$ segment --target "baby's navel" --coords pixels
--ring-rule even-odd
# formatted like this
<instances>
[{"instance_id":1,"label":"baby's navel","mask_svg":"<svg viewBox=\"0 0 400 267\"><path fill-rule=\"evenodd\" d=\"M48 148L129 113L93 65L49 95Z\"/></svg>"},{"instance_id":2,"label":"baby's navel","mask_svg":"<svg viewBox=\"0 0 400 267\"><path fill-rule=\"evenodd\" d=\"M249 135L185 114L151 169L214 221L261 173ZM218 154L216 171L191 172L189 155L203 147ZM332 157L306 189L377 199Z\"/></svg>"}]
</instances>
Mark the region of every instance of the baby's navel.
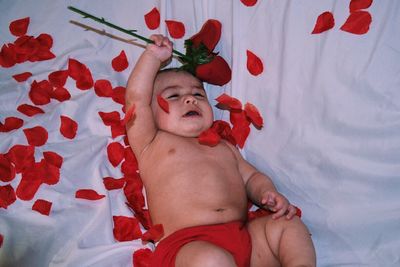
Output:
<instances>
[{"instance_id":1,"label":"baby's navel","mask_svg":"<svg viewBox=\"0 0 400 267\"><path fill-rule=\"evenodd\" d=\"M168 150L168 154L170 155L175 154L176 150L173 148L172 148Z\"/></svg>"},{"instance_id":2,"label":"baby's navel","mask_svg":"<svg viewBox=\"0 0 400 267\"><path fill-rule=\"evenodd\" d=\"M223 208L219 208L214 211L218 212L222 212L226 210Z\"/></svg>"}]
</instances>

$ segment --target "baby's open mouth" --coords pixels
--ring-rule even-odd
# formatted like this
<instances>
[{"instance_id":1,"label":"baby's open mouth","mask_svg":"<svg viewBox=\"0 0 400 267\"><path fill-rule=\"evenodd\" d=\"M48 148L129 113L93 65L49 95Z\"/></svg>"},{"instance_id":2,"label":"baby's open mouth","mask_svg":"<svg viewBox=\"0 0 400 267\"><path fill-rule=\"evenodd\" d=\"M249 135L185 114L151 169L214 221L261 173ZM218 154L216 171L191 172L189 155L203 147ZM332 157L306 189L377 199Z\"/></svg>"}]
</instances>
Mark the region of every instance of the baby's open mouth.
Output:
<instances>
[{"instance_id":1,"label":"baby's open mouth","mask_svg":"<svg viewBox=\"0 0 400 267\"><path fill-rule=\"evenodd\" d=\"M199 116L200 115L199 112L195 111L189 111L183 116L186 117L195 116Z\"/></svg>"}]
</instances>

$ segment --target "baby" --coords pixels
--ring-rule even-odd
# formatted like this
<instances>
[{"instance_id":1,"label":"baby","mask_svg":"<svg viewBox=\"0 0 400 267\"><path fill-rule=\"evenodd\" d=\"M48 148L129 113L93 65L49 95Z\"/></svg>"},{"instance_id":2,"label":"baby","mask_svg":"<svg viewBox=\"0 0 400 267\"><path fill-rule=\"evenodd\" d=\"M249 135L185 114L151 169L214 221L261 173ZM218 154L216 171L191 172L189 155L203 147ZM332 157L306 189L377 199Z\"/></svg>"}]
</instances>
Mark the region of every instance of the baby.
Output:
<instances>
[{"instance_id":1,"label":"baby","mask_svg":"<svg viewBox=\"0 0 400 267\"><path fill-rule=\"evenodd\" d=\"M213 124L213 113L201 81L187 72L179 70L159 71L160 67L171 59L172 53L172 43L163 35L152 35L153 44L149 44L137 62L129 78L126 94L126 110L135 105L135 117L127 125L127 131L130 144L137 158L141 177L145 186L150 215L154 224L162 224L164 229L164 238L159 242L153 255L152 266L219 266L316 266L315 251L308 231L305 226L295 214L297 209L282 195L278 192L269 178L243 159L238 150L228 142L222 140L215 148L199 144L197 137ZM267 216L247 222L247 210L248 198L257 205L273 212L273 216ZM157 100L158 96L168 103L168 110L161 107Z\"/></svg>"}]
</instances>

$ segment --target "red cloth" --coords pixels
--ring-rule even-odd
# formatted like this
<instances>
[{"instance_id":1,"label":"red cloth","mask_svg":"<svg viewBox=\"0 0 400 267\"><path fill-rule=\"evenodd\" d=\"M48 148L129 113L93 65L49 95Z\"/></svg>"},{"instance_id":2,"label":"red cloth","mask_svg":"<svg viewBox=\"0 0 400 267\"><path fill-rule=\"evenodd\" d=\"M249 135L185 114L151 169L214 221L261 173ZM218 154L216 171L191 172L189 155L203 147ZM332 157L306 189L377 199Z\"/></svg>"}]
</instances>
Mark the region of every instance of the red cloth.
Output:
<instances>
[{"instance_id":1,"label":"red cloth","mask_svg":"<svg viewBox=\"0 0 400 267\"><path fill-rule=\"evenodd\" d=\"M232 254L238 267L247 267L250 265L251 249L251 241L250 236L243 222L236 221L223 224L198 226L182 229L177 231L168 236L158 244L153 254L150 266L153 267L175 267L175 258L180 248L192 241L206 241L216 245L226 250Z\"/></svg>"}]
</instances>

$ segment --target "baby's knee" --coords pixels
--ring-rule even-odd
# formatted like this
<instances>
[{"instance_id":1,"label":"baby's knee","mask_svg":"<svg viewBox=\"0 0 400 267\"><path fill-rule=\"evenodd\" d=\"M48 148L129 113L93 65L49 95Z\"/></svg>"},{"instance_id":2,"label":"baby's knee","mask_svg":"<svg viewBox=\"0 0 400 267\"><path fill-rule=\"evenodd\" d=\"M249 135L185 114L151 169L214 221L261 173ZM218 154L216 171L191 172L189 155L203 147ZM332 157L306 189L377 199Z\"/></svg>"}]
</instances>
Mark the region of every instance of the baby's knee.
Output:
<instances>
[{"instance_id":1,"label":"baby's knee","mask_svg":"<svg viewBox=\"0 0 400 267\"><path fill-rule=\"evenodd\" d=\"M207 266L214 267L232 267L236 266L233 256L227 251L217 246L207 242L201 241L195 241L187 244L181 248L177 255L176 260L176 266L178 267L182 266L199 267Z\"/></svg>"}]
</instances>

